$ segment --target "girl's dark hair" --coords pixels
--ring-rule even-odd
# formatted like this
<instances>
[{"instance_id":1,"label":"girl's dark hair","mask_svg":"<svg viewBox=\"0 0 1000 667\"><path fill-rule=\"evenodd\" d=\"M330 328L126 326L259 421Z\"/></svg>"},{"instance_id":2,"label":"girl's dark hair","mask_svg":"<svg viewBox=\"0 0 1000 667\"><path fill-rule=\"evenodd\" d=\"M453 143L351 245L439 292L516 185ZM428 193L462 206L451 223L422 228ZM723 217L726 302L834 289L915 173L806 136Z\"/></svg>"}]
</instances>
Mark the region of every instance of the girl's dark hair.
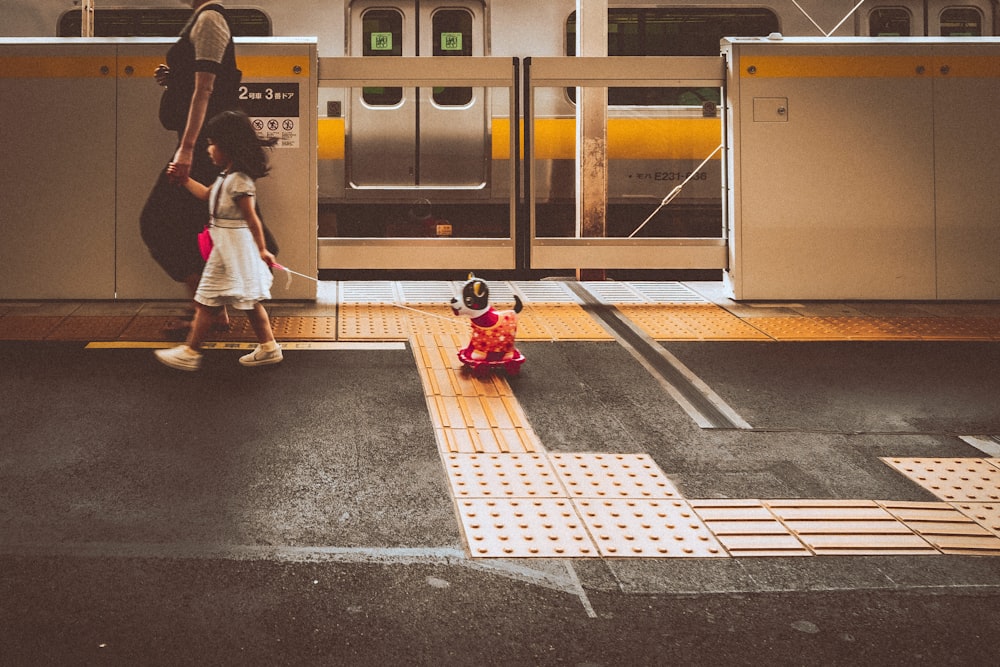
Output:
<instances>
[{"instance_id":1,"label":"girl's dark hair","mask_svg":"<svg viewBox=\"0 0 1000 667\"><path fill-rule=\"evenodd\" d=\"M271 147L277 143L277 138L260 139L257 135L247 115L241 111L225 111L208 120L204 132L206 138L219 147L233 162L232 170L245 173L254 179L264 178L269 172L268 159L263 147Z\"/></svg>"}]
</instances>

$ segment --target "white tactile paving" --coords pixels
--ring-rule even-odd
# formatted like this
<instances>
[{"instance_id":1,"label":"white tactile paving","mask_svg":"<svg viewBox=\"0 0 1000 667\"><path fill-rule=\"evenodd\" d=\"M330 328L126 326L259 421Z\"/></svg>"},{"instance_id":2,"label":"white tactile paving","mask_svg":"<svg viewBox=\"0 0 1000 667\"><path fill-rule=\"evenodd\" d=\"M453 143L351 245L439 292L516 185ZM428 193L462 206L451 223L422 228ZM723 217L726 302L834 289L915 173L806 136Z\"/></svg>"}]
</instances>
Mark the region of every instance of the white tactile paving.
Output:
<instances>
[{"instance_id":1,"label":"white tactile paving","mask_svg":"<svg viewBox=\"0 0 1000 667\"><path fill-rule=\"evenodd\" d=\"M539 454L471 454L451 453L444 458L454 495L457 499L470 498L566 498L567 494L546 456Z\"/></svg>"},{"instance_id":2,"label":"white tactile paving","mask_svg":"<svg viewBox=\"0 0 1000 667\"><path fill-rule=\"evenodd\" d=\"M613 557L644 557L657 558L680 557L728 557L726 551L686 501L675 499L652 500L644 499L574 499L574 503L579 510L583 521L598 547L602 556Z\"/></svg>"},{"instance_id":3,"label":"white tactile paving","mask_svg":"<svg viewBox=\"0 0 1000 667\"><path fill-rule=\"evenodd\" d=\"M598 557L598 551L569 499L505 499L467 498L457 500L458 512L471 556L480 558L515 557Z\"/></svg>"},{"instance_id":4,"label":"white tactile paving","mask_svg":"<svg viewBox=\"0 0 1000 667\"><path fill-rule=\"evenodd\" d=\"M680 498L679 492L649 455L643 454L553 453L549 455L557 474L572 498Z\"/></svg>"}]
</instances>

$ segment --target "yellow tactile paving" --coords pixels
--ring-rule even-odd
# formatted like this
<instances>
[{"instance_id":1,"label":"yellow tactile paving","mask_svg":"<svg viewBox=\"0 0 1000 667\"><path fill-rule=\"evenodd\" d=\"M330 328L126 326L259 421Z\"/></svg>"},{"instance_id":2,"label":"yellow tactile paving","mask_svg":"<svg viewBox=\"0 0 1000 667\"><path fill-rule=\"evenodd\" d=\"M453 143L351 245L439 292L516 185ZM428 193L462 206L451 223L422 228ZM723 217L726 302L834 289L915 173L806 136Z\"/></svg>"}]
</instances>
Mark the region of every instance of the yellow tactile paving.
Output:
<instances>
[{"instance_id":1,"label":"yellow tactile paving","mask_svg":"<svg viewBox=\"0 0 1000 667\"><path fill-rule=\"evenodd\" d=\"M612 336L578 304L527 304L519 317L518 339L528 339L533 336L548 340L611 340ZM526 324L522 334L522 321Z\"/></svg>"},{"instance_id":2,"label":"yellow tactile paving","mask_svg":"<svg viewBox=\"0 0 1000 667\"><path fill-rule=\"evenodd\" d=\"M642 329L651 337L658 340L768 340L769 336L716 305L709 304L678 303L674 304L625 304L617 306L618 310Z\"/></svg>"},{"instance_id":3,"label":"yellow tactile paving","mask_svg":"<svg viewBox=\"0 0 1000 667\"><path fill-rule=\"evenodd\" d=\"M957 510L967 516L992 533L1000 538L1000 503L967 503L963 502L952 504Z\"/></svg>"},{"instance_id":4,"label":"yellow tactile paving","mask_svg":"<svg viewBox=\"0 0 1000 667\"><path fill-rule=\"evenodd\" d=\"M790 317L750 317L743 320L775 340L801 341L820 340L1000 340L1000 318L980 317L895 317L891 318L869 317L816 317L794 316Z\"/></svg>"},{"instance_id":5,"label":"yellow tactile paving","mask_svg":"<svg viewBox=\"0 0 1000 667\"><path fill-rule=\"evenodd\" d=\"M542 450L540 443L530 427L506 380L501 375L493 374L477 377L466 371L456 357L457 350L464 344L458 334L444 332L436 334L425 331L414 335L411 339L428 406L440 449L444 453L530 453Z\"/></svg>"},{"instance_id":6,"label":"yellow tactile paving","mask_svg":"<svg viewBox=\"0 0 1000 667\"><path fill-rule=\"evenodd\" d=\"M938 552L930 544L874 501L862 500L770 500L765 502L768 508L816 555L846 555L927 554Z\"/></svg>"},{"instance_id":7,"label":"yellow tactile paving","mask_svg":"<svg viewBox=\"0 0 1000 667\"><path fill-rule=\"evenodd\" d=\"M63 316L34 316L6 315L0 318L0 340L41 340L47 337L54 331L64 318Z\"/></svg>"},{"instance_id":8,"label":"yellow tactile paving","mask_svg":"<svg viewBox=\"0 0 1000 667\"><path fill-rule=\"evenodd\" d=\"M63 318L46 336L50 340L101 341L116 340L126 329L133 318L132 316L79 316Z\"/></svg>"},{"instance_id":9,"label":"yellow tactile paving","mask_svg":"<svg viewBox=\"0 0 1000 667\"><path fill-rule=\"evenodd\" d=\"M351 303L338 306L338 334L341 339L405 339L409 337L409 326L404 311L391 305L366 303Z\"/></svg>"},{"instance_id":10,"label":"yellow tactile paving","mask_svg":"<svg viewBox=\"0 0 1000 667\"><path fill-rule=\"evenodd\" d=\"M883 461L943 501L952 502L1000 502L1000 468L987 459L970 458L964 459L930 458L905 458L883 457Z\"/></svg>"},{"instance_id":11,"label":"yellow tactile paving","mask_svg":"<svg viewBox=\"0 0 1000 667\"><path fill-rule=\"evenodd\" d=\"M758 500L722 499L689 500L694 510L731 555L736 557L783 556L809 556L813 553Z\"/></svg>"},{"instance_id":12,"label":"yellow tactile paving","mask_svg":"<svg viewBox=\"0 0 1000 667\"><path fill-rule=\"evenodd\" d=\"M943 553L948 554L975 555L1000 555L1000 537L983 526L982 521L989 522L989 513L971 504L966 504L968 515L960 509L946 503L922 503L918 502L882 501L882 506L911 529Z\"/></svg>"}]
</instances>

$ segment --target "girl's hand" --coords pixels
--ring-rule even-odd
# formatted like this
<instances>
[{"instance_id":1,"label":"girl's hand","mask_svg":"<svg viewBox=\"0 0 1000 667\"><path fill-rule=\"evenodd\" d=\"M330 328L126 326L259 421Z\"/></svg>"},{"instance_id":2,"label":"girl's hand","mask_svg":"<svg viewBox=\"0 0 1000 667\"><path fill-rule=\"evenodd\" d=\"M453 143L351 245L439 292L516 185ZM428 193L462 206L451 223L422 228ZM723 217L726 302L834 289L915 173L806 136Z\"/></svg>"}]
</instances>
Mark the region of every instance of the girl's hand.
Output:
<instances>
[{"instance_id":1,"label":"girl's hand","mask_svg":"<svg viewBox=\"0 0 1000 667\"><path fill-rule=\"evenodd\" d=\"M181 178L177 163L171 162L167 168L167 174L171 181L172 182L178 185L184 186L189 179L189 176L185 175L182 181Z\"/></svg>"},{"instance_id":2,"label":"girl's hand","mask_svg":"<svg viewBox=\"0 0 1000 667\"><path fill-rule=\"evenodd\" d=\"M260 256L262 260L266 263L269 268L277 264L276 257L268 250L265 248L260 251Z\"/></svg>"}]
</instances>

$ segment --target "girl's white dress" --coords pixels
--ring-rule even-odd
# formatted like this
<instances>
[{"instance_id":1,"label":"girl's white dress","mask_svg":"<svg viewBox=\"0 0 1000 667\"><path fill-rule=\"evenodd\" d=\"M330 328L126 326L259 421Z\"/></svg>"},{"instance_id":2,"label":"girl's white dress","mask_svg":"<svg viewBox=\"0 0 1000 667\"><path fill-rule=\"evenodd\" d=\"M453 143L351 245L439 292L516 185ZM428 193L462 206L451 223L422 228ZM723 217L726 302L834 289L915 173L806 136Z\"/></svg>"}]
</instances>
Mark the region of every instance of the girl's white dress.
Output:
<instances>
[{"instance_id":1,"label":"girl's white dress","mask_svg":"<svg viewBox=\"0 0 1000 667\"><path fill-rule=\"evenodd\" d=\"M215 307L229 305L239 310L251 310L257 302L269 299L273 279L270 269L262 259L247 222L243 217L238 202L240 198L256 195L254 180L242 172L221 174L211 188L209 199L211 217L210 230L213 246L195 294L195 300L203 305Z\"/></svg>"}]
</instances>

